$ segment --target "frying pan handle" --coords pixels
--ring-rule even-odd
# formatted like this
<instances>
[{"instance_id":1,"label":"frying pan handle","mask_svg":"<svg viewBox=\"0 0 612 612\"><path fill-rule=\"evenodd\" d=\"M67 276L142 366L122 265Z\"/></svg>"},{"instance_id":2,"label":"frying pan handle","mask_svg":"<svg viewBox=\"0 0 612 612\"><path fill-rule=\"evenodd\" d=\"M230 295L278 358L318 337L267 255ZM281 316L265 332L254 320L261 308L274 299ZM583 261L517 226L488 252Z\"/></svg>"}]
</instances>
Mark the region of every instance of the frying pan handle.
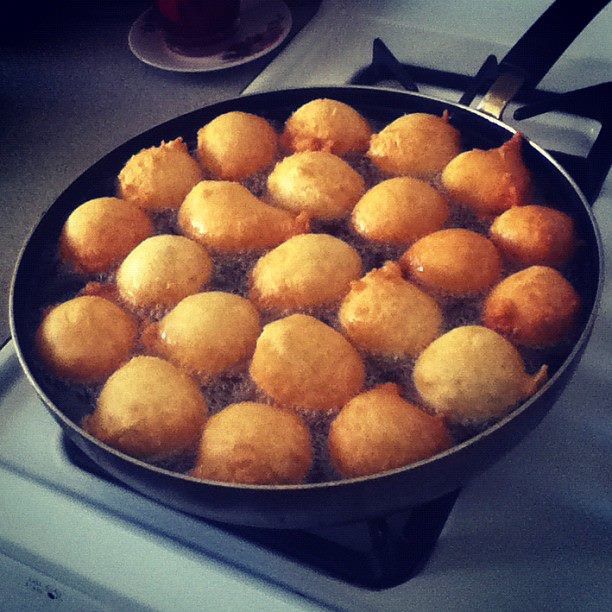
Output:
<instances>
[{"instance_id":1,"label":"frying pan handle","mask_svg":"<svg viewBox=\"0 0 612 612\"><path fill-rule=\"evenodd\" d=\"M500 62L498 69L498 77L480 103L477 108L482 111L495 117L500 118L507 104L523 86L535 87L590 21L608 4L609 0L556 0L538 19L520 39Z\"/></svg>"}]
</instances>

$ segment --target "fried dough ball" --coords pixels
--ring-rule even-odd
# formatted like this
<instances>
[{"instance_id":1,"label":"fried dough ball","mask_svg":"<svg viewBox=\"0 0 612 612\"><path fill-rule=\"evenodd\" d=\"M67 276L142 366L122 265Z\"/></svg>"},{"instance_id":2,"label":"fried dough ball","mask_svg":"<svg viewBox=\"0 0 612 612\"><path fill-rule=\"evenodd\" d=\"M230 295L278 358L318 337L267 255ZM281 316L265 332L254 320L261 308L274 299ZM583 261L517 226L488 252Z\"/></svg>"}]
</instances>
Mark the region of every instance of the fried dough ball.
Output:
<instances>
[{"instance_id":1,"label":"fried dough ball","mask_svg":"<svg viewBox=\"0 0 612 612\"><path fill-rule=\"evenodd\" d=\"M252 402L243 402L230 405L211 417L204 430L196 466L192 474L197 478L236 483L265 485L294 484L303 482L312 464L312 447L309 429L295 412L265 404Z\"/></svg>"},{"instance_id":2,"label":"fried dough ball","mask_svg":"<svg viewBox=\"0 0 612 612\"><path fill-rule=\"evenodd\" d=\"M373 270L360 280L353 283L339 310L339 320L346 334L355 345L373 354L392 358L415 357L440 334L442 323L442 311L435 300L402 278L400 267L394 262L387 262L382 268Z\"/></svg>"},{"instance_id":3,"label":"fried dough ball","mask_svg":"<svg viewBox=\"0 0 612 612\"><path fill-rule=\"evenodd\" d=\"M448 217L449 211L447 202L439 192L424 181L409 177L398 177L381 182L372 188L359 200L352 213L351 223L356 232L366 239L377 242L398 245L407 245L424 236L442 228Z\"/></svg>"},{"instance_id":4,"label":"fried dough ball","mask_svg":"<svg viewBox=\"0 0 612 612\"><path fill-rule=\"evenodd\" d=\"M212 261L204 249L198 244L182 236L168 235L159 235L147 239L139 245L128 255L119 268L116 280L118 289L123 300L135 307L167 307L175 305L186 296L196 293L210 280L213 269Z\"/></svg>"},{"instance_id":5,"label":"fried dough ball","mask_svg":"<svg viewBox=\"0 0 612 612\"><path fill-rule=\"evenodd\" d=\"M453 329L432 342L420 355L413 370L413 379L417 390L424 402L438 414L452 421L467 425L481 425L492 419L501 417L511 408L534 393L546 378L546 366L533 376L527 375L521 356L510 342L492 330L479 326L461 326Z\"/></svg>"},{"instance_id":6,"label":"fried dough ball","mask_svg":"<svg viewBox=\"0 0 612 612\"><path fill-rule=\"evenodd\" d=\"M64 225L60 238L60 254L63 260L69 262L77 271L88 274L92 274L105 272L117 264L137 245L153 233L153 226L147 215L139 208L130 203L114 197L103 197L87 201L72 212Z\"/></svg>"},{"instance_id":7,"label":"fried dough ball","mask_svg":"<svg viewBox=\"0 0 612 612\"><path fill-rule=\"evenodd\" d=\"M296 217L287 212L265 204L239 183L222 181L202 181L195 186L187 196L179 211L178 220L183 233L216 252L229 253L261 250L275 246L292 236L309 231L309 220L303 212Z\"/></svg>"},{"instance_id":8,"label":"fried dough ball","mask_svg":"<svg viewBox=\"0 0 612 612\"><path fill-rule=\"evenodd\" d=\"M296 314L267 324L258 339L250 368L251 377L258 387L280 405L288 407L296 406L313 410L325 410L339 408L362 389L365 378L365 369L362 359L354 348L340 333L318 320L308 315Z\"/></svg>"},{"instance_id":9,"label":"fried dough ball","mask_svg":"<svg viewBox=\"0 0 612 612\"><path fill-rule=\"evenodd\" d=\"M529 197L531 190L531 176L522 159L521 151L522 135L518 133L500 147L488 150L474 149L460 154L447 164L442 173L442 182L450 197L482 217L492 217L514 206L523 204Z\"/></svg>"},{"instance_id":10,"label":"fried dough ball","mask_svg":"<svg viewBox=\"0 0 612 612\"><path fill-rule=\"evenodd\" d=\"M506 336L516 344L536 348L553 346L563 341L575 326L580 308L580 298L570 283L557 271L552 268L543 266L532 266L508 277L498 284L487 298L483 312L484 325Z\"/></svg>"},{"instance_id":11,"label":"fried dough ball","mask_svg":"<svg viewBox=\"0 0 612 612\"><path fill-rule=\"evenodd\" d=\"M257 338L261 330L259 314L249 300L226 292L213 291L192 295L185 298L156 325L151 326L145 334L144 343L153 351L206 381L227 370L242 363L252 355Z\"/></svg>"},{"instance_id":12,"label":"fried dough ball","mask_svg":"<svg viewBox=\"0 0 612 612\"><path fill-rule=\"evenodd\" d=\"M51 309L44 317L37 331L36 344L39 356L44 364L54 375L67 380L84 384L101 382L127 360L134 346L137 330L135 320L115 304L98 296L80 296L63 303Z\"/></svg>"},{"instance_id":13,"label":"fried dough ball","mask_svg":"<svg viewBox=\"0 0 612 612\"><path fill-rule=\"evenodd\" d=\"M119 192L121 197L142 208L153 211L160 211L166 209L177 209L193 186L202 179L202 174L199 164L190 155L186 145L181 138L167 143L162 142L160 146L144 149L130 158L119 174Z\"/></svg>"},{"instance_id":14,"label":"fried dough ball","mask_svg":"<svg viewBox=\"0 0 612 612\"><path fill-rule=\"evenodd\" d=\"M510 261L524 266L535 265L546 265L554 267L562 267L572 256L576 247L576 238L573 220L566 214L551 208L534 205L526 205L509 209L496 218L490 229L491 238L503 255Z\"/></svg>"},{"instance_id":15,"label":"fried dough ball","mask_svg":"<svg viewBox=\"0 0 612 612\"><path fill-rule=\"evenodd\" d=\"M274 129L264 118L245 112L233 111L218 116L198 131L197 140L198 154L203 165L215 178L240 181L271 165L277 156L278 146L278 137Z\"/></svg>"},{"instance_id":16,"label":"fried dough ball","mask_svg":"<svg viewBox=\"0 0 612 612\"><path fill-rule=\"evenodd\" d=\"M423 113L414 113L402 116L388 125L379 133L372 136L368 153L369 158L382 171L393 176L408 175L424 178L430 177L441 171L451 159L460 153L461 142L460 133L449 123L448 112L444 111L442 117Z\"/></svg>"},{"instance_id":17,"label":"fried dough ball","mask_svg":"<svg viewBox=\"0 0 612 612\"><path fill-rule=\"evenodd\" d=\"M493 286L499 279L501 272L501 259L491 240L475 232L459 228L453 228L438 231L423 237L411 246L402 257L400 261L403 269L422 285L439 293L459 297L467 297L479 294Z\"/></svg>"},{"instance_id":18,"label":"fried dough ball","mask_svg":"<svg viewBox=\"0 0 612 612\"><path fill-rule=\"evenodd\" d=\"M180 458L192 454L197 448L208 413L207 403L196 383L186 374L168 362L155 357L136 356L114 373L105 384L98 399L95 411L85 419L83 426L86 431L106 444L131 456L149 461L161 461Z\"/></svg>"},{"instance_id":19,"label":"fried dough ball","mask_svg":"<svg viewBox=\"0 0 612 612\"><path fill-rule=\"evenodd\" d=\"M341 219L347 216L365 191L365 180L343 160L332 153L321 151L307 151L293 154L280 161L269 176L267 184L269 194L274 204L280 207L297 213L303 211L307 213L313 218L327 220Z\"/></svg>"},{"instance_id":20,"label":"fried dough ball","mask_svg":"<svg viewBox=\"0 0 612 612\"><path fill-rule=\"evenodd\" d=\"M410 464L430 457L450 447L452 440L442 418L431 416L401 397L399 386L388 382L356 396L345 405L330 426L328 444L331 460L337 471L345 477L357 477L375 474Z\"/></svg>"},{"instance_id":21,"label":"fried dough ball","mask_svg":"<svg viewBox=\"0 0 612 612\"><path fill-rule=\"evenodd\" d=\"M360 277L362 270L361 258L353 248L338 238L325 234L304 234L291 238L259 259L252 272L251 299L261 307L279 311L294 309L302 309L330 305L340 301L350 288L350 283Z\"/></svg>"},{"instance_id":22,"label":"fried dough ball","mask_svg":"<svg viewBox=\"0 0 612 612\"><path fill-rule=\"evenodd\" d=\"M364 152L368 149L371 132L369 124L354 108L340 101L329 99L315 99L303 105L295 111L287 121L281 140L284 147L292 152L321 150L330 152L340 156L350 152Z\"/></svg>"}]
</instances>

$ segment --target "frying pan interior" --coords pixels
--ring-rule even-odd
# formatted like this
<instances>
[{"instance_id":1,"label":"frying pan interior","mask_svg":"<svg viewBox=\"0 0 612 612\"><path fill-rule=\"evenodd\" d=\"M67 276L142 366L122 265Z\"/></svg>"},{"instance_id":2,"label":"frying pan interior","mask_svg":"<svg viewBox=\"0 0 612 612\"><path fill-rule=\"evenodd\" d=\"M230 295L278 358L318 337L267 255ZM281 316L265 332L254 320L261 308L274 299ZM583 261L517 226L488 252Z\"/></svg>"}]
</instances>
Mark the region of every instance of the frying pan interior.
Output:
<instances>
[{"instance_id":1,"label":"frying pan interior","mask_svg":"<svg viewBox=\"0 0 612 612\"><path fill-rule=\"evenodd\" d=\"M334 523L381 515L432 499L461 486L469 477L491 464L540 421L566 382L578 360L590 332L601 283L601 247L594 221L586 202L571 179L545 153L526 141L523 155L542 193L544 201L572 215L582 243L569 274L583 301L580 333L575 345L548 356L551 377L548 383L533 397L498 424L436 458L378 476L339 482L277 487L251 487L202 482L139 462L103 445L81 430L79 425L86 411L84 395L47 378L38 366L34 349L34 335L45 307L68 298L81 288L83 281L58 274L57 245L61 229L69 214L84 201L95 197L115 195L117 175L127 159L138 150L181 136L193 147L197 130L217 115L233 110L256 113L281 124L293 110L311 99L325 97L345 101L379 127L410 111L440 114L448 108L452 122L462 133L464 148L492 148L506 141L514 133L508 126L473 110L423 95L361 87L323 87L264 93L225 101L173 119L134 138L109 153L75 180L47 211L26 242L17 265L11 289L11 322L14 342L24 370L52 414L76 444L105 469L143 493L179 509L214 520L263 527L292 527Z\"/></svg>"}]
</instances>

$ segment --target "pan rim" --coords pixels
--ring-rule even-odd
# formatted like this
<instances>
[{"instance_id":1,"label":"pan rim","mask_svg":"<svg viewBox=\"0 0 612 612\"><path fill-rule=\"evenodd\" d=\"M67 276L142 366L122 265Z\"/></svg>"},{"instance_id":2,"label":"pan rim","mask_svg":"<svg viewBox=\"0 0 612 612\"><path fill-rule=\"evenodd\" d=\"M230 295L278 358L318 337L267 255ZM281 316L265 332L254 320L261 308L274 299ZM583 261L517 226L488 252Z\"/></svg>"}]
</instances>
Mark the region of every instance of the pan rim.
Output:
<instances>
[{"instance_id":1,"label":"pan rim","mask_svg":"<svg viewBox=\"0 0 612 612\"><path fill-rule=\"evenodd\" d=\"M45 211L39 220L31 229L21 247L13 270L9 292L9 321L11 336L20 365L39 398L58 420L80 437L84 438L107 453L154 474L195 484L234 490L255 491L304 491L356 486L375 480L381 480L414 470L443 458L454 455L492 435L526 410L550 389L582 351L591 333L599 309L605 276L603 247L599 228L590 206L577 184L564 168L542 147L525 136L525 141L550 163L554 168L570 185L580 200L587 215L595 238L599 268L598 280L591 310L580 335L569 353L557 370L535 394L508 413L503 418L472 437L440 453L415 463L371 475L324 482L276 485L256 485L205 480L147 463L111 447L92 436L65 415L46 394L38 383L23 354L17 332L14 314L14 306L17 278L20 273L24 254L33 236L57 201L86 173L105 160L119 149L155 131L161 130L177 121L207 110L245 100L254 100L285 92L297 95L311 95L318 91L324 90L332 95L334 91L344 93L351 90L364 90L370 92L383 92L409 98L420 98L449 106L470 113L499 127L512 135L519 131L500 120L465 105L417 92L408 92L391 88L351 85L335 86L321 85L304 88L289 88L251 94L225 99L178 116L154 126L134 136L113 149L96 161L71 182Z\"/></svg>"}]
</instances>

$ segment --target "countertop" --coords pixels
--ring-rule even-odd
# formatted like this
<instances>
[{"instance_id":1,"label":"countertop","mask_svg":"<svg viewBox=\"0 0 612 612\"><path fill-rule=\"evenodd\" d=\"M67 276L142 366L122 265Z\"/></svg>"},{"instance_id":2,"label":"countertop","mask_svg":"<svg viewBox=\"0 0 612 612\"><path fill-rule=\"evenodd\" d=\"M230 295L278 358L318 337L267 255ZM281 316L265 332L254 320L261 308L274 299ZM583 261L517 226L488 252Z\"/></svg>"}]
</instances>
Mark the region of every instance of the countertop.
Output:
<instances>
[{"instance_id":1,"label":"countertop","mask_svg":"<svg viewBox=\"0 0 612 612\"><path fill-rule=\"evenodd\" d=\"M0 81L2 85L0 105L0 192L2 196L2 213L0 217L0 250L3 254L0 265L0 344L8 335L8 291L13 268L20 248L34 224L65 188L95 161L126 140L149 128L174 117L223 99L237 96L289 42L317 11L319 1L288 1L294 22L291 33L280 47L258 60L219 72L201 73L175 73L161 70L142 63L128 50L128 33L132 23L151 2L109 0L102 3L65 3L63 8L50 9L36 16L28 15L25 8L0 28Z\"/></svg>"}]
</instances>

